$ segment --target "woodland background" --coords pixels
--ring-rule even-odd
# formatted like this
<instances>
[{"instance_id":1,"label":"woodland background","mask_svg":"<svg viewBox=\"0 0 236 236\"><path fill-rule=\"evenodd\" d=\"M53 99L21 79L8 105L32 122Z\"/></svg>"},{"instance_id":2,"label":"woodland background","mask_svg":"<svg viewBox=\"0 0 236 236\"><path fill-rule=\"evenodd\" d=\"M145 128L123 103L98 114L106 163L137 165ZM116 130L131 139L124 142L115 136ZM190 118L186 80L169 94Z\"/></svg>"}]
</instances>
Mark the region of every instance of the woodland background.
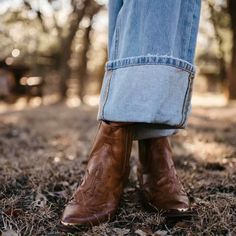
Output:
<instances>
[{"instance_id":1,"label":"woodland background","mask_svg":"<svg viewBox=\"0 0 236 236\"><path fill-rule=\"evenodd\" d=\"M90 96L95 96L99 94L103 76L105 63L107 59L106 47L107 43L107 15L106 0L95 1L95 0L80 1L76 0L67 1L59 0L17 0L7 1L1 0L0 11L1 16L0 29L0 47L2 64L6 63L10 67L19 66L23 71L21 74L25 76L41 77L44 81L43 92L45 98L48 95L56 95L58 100L64 100L69 97L77 97L82 104ZM201 89L205 91L223 92L227 98L236 100L236 3L232 0L204 0L203 2L201 22L196 61L198 69L198 76L204 79L199 79L197 83L202 83ZM25 71L21 68L26 67Z\"/></svg>"},{"instance_id":2,"label":"woodland background","mask_svg":"<svg viewBox=\"0 0 236 236\"><path fill-rule=\"evenodd\" d=\"M192 204L196 209L196 216L188 219L165 219L161 213L146 212L140 203L137 180L137 143L134 142L131 157L131 172L129 184L125 190L121 205L115 218L111 221L92 228L80 227L72 232L64 232L59 225L60 216L65 204L81 180L85 169L90 148L97 126L96 119L98 100L104 72L104 66L107 59L107 0L0 0L0 232L1 236L70 235L138 235L142 236L153 235L236 235L236 69L236 0L203 0L199 35L196 54L197 74L195 81L193 99L193 110L187 129L180 132L171 139L176 167L188 193Z\"/></svg>"}]
</instances>

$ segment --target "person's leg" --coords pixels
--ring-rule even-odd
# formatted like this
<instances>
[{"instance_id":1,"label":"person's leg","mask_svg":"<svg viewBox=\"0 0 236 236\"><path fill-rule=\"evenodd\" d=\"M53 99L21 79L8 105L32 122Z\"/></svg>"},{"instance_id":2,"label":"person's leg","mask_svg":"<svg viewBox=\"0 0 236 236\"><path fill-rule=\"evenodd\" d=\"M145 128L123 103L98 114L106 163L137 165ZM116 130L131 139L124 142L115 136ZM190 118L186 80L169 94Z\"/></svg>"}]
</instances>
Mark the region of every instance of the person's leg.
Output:
<instances>
[{"instance_id":1,"label":"person's leg","mask_svg":"<svg viewBox=\"0 0 236 236\"><path fill-rule=\"evenodd\" d=\"M106 70L100 100L98 119L126 122L134 122L134 139L139 140L140 163L139 170L139 182L147 203L155 208L173 211L185 210L189 209L189 200L177 176L172 159L172 153L168 138L180 129L185 127L190 108L190 104L193 80L195 72L193 62L198 28L201 0L166 0L154 1L130 0L124 2L119 12L110 47L109 60L106 65Z\"/></svg>"},{"instance_id":2,"label":"person's leg","mask_svg":"<svg viewBox=\"0 0 236 236\"><path fill-rule=\"evenodd\" d=\"M112 59L111 53L112 55L111 49L112 51L111 47L112 43L115 39L114 40L115 35L117 20L119 13L123 5L123 0L109 0L108 11L109 22L108 29L108 45L107 49L108 53L108 57Z\"/></svg>"},{"instance_id":3,"label":"person's leg","mask_svg":"<svg viewBox=\"0 0 236 236\"><path fill-rule=\"evenodd\" d=\"M108 219L113 215L118 206L125 182L128 176L129 159L132 139L132 128L128 123L136 123L136 133L139 138L170 135L177 129L184 126L189 109L194 68L191 61L197 28L199 2L195 0L150 0L146 1L140 0L109 0L109 60L106 66L106 71L101 92L98 118L101 122L91 153L85 177L82 183L65 209L62 219L63 225L96 224ZM146 125L149 135L143 131L140 135L139 128L144 130ZM152 133L149 137L151 127Z\"/></svg>"},{"instance_id":4,"label":"person's leg","mask_svg":"<svg viewBox=\"0 0 236 236\"><path fill-rule=\"evenodd\" d=\"M142 133L146 139L147 135L143 129L143 123L151 124L151 129L156 131L156 136L159 136L159 125L166 125L169 134L176 132L176 129L185 127L188 114L190 110L190 104L192 87L195 71L193 63L198 26L200 9L200 0L150 0L146 1L138 0L125 0L117 15L115 26L110 36L109 53L109 59L106 65L106 71L101 92L98 116L98 120L105 120L125 122L137 122L137 127L135 133L138 139L142 139ZM111 0L109 4L114 4L117 0ZM146 128L148 133L150 132L150 128ZM153 131L150 137L153 137ZM141 134L139 131L140 126Z\"/></svg>"},{"instance_id":5,"label":"person's leg","mask_svg":"<svg viewBox=\"0 0 236 236\"><path fill-rule=\"evenodd\" d=\"M108 220L113 216L117 209L121 198L124 186L128 180L129 172L129 159L131 150L132 138L132 128L129 124L117 123L111 123L101 122L91 151L85 175L81 184L74 193L72 198L64 210L61 222L64 225L81 225L86 224L95 225Z\"/></svg>"},{"instance_id":6,"label":"person's leg","mask_svg":"<svg viewBox=\"0 0 236 236\"><path fill-rule=\"evenodd\" d=\"M129 173L129 159L131 150L131 146L133 138L133 130L129 123L121 122L117 122L101 121L92 147L86 172L82 183L75 192L72 198L64 210L61 221L62 225L79 225L88 224L95 225L108 220L114 215L118 207L125 183L128 179ZM117 17L123 4L123 0L112 0L109 4L109 33L108 54L110 51L110 47L113 37L116 25Z\"/></svg>"}]
</instances>

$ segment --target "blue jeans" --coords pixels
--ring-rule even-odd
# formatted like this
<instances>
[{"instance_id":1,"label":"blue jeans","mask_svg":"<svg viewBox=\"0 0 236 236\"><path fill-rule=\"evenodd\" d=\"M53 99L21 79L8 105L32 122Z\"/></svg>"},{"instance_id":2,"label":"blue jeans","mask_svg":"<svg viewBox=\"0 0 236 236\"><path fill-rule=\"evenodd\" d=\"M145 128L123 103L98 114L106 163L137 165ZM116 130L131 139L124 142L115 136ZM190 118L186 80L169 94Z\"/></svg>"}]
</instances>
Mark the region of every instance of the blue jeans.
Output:
<instances>
[{"instance_id":1,"label":"blue jeans","mask_svg":"<svg viewBox=\"0 0 236 236\"><path fill-rule=\"evenodd\" d=\"M109 0L109 26L108 49L108 62L106 63L104 79L101 91L98 115L98 120L103 120L125 122L135 122L135 139L141 139L155 137L167 136L186 126L187 118L191 109L191 102L192 88L195 72L195 68L193 64L199 23L201 0Z\"/></svg>"}]
</instances>

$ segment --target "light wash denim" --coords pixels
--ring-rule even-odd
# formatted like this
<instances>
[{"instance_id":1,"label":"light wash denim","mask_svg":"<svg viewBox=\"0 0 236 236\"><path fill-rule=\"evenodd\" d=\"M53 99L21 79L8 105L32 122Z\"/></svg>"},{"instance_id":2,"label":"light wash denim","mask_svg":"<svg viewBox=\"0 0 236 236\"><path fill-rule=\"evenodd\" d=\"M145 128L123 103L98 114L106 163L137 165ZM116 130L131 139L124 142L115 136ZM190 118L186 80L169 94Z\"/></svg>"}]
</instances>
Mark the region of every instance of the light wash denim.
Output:
<instances>
[{"instance_id":1,"label":"light wash denim","mask_svg":"<svg viewBox=\"0 0 236 236\"><path fill-rule=\"evenodd\" d=\"M195 71L194 65L193 65L200 14L201 0L109 0L109 26L108 49L108 60L101 91L98 115L98 120L103 120L125 122L136 122L135 135L135 139L140 139L170 135L176 132L177 130L186 126L187 118L191 109L191 102L192 88Z\"/></svg>"}]
</instances>

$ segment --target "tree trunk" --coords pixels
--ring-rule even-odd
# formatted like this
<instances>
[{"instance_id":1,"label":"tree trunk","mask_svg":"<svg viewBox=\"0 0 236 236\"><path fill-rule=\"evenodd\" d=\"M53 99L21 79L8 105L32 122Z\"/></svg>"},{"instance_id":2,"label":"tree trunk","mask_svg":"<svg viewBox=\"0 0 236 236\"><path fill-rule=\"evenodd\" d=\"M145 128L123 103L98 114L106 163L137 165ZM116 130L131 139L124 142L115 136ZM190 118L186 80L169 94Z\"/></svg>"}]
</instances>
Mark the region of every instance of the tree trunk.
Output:
<instances>
[{"instance_id":1,"label":"tree trunk","mask_svg":"<svg viewBox=\"0 0 236 236\"><path fill-rule=\"evenodd\" d=\"M233 44L232 49L232 57L229 69L228 79L229 83L229 99L234 100L236 99L236 1L234 0L228 0L228 9L231 21L232 35L233 33L232 44Z\"/></svg>"},{"instance_id":2,"label":"tree trunk","mask_svg":"<svg viewBox=\"0 0 236 236\"><path fill-rule=\"evenodd\" d=\"M72 1L73 5L73 11L71 15L71 20L67 23L70 25L68 30L68 34L64 37L62 37L61 44L61 51L62 51L60 63L60 100L64 100L66 98L68 86L68 80L70 76L71 72L70 66L69 65L69 61L71 57L72 53L72 49L71 49L73 42L75 36L78 29L80 23L82 19L85 14L86 8L90 6L91 0L86 0L85 2L84 0L84 5L82 8L78 9L76 1Z\"/></svg>"},{"instance_id":3,"label":"tree trunk","mask_svg":"<svg viewBox=\"0 0 236 236\"><path fill-rule=\"evenodd\" d=\"M86 80L88 75L87 72L87 62L88 64L87 54L89 50L91 43L90 34L92 27L92 23L94 15L95 15L98 13L102 6L98 4L94 1L92 1L90 7L89 9L88 7L87 15L89 18L90 23L89 26L84 29L83 42L83 47L81 51L80 50L80 55L79 66L78 70L79 74L78 79L79 77L78 85L79 83L79 89L78 94L80 99L82 103L84 102L84 98L86 85Z\"/></svg>"},{"instance_id":4,"label":"tree trunk","mask_svg":"<svg viewBox=\"0 0 236 236\"><path fill-rule=\"evenodd\" d=\"M219 64L220 68L219 77L223 91L228 90L226 81L227 79L227 73L225 57L224 44L223 46L224 41L220 33L219 26L218 27L219 16L216 11L213 3L209 2L208 1L208 5L210 12L210 19L212 23L214 29L215 35L216 40L218 44L220 56Z\"/></svg>"},{"instance_id":5,"label":"tree trunk","mask_svg":"<svg viewBox=\"0 0 236 236\"><path fill-rule=\"evenodd\" d=\"M83 44L83 48L80 53L80 62L78 72L79 70L79 82L78 80L79 86L79 97L82 103L84 102L83 100L85 93L85 89L87 73L87 53L90 47L90 32L92 27L91 24L91 18L90 20L90 24L88 27L84 29Z\"/></svg>"},{"instance_id":6,"label":"tree trunk","mask_svg":"<svg viewBox=\"0 0 236 236\"><path fill-rule=\"evenodd\" d=\"M68 83L67 82L71 72L69 64L69 62L71 55L71 48L73 40L69 39L71 40L64 39L61 43L61 49L60 68L59 70L60 74L60 89L59 87L60 93L60 100L64 100L66 97L68 87Z\"/></svg>"}]
</instances>

